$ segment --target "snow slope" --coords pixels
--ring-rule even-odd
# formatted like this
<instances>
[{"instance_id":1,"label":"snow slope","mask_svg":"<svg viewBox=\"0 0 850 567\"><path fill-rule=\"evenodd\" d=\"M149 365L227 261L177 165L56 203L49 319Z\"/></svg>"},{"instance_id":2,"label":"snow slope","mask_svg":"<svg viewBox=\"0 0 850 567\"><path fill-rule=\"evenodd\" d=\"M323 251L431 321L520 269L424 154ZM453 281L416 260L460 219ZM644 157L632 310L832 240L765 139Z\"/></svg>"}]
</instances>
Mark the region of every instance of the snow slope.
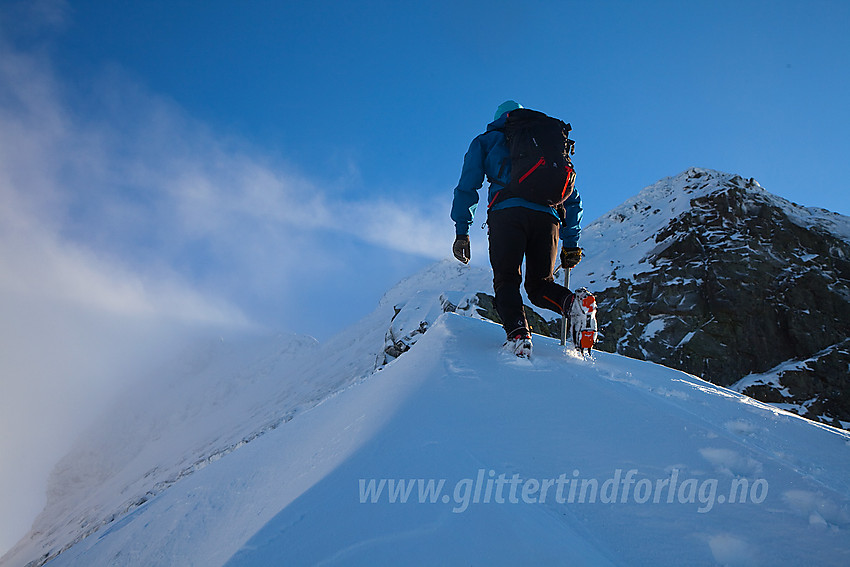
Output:
<instances>
[{"instance_id":1,"label":"snow slope","mask_svg":"<svg viewBox=\"0 0 850 567\"><path fill-rule=\"evenodd\" d=\"M38 558L46 559L119 519L183 479L292 419L295 415L372 373L383 360L384 337L398 308L412 304L397 321L419 316L413 304L425 306L436 301L426 290L451 289L486 286L491 276L488 270L465 269L445 261L399 283L385 295L373 313L320 346L310 337L291 335L248 335L219 337L195 345L126 392L122 400L96 423L56 467L50 478L47 503L28 535L0 559L0 565L24 565Z\"/></svg>"},{"instance_id":2,"label":"snow slope","mask_svg":"<svg viewBox=\"0 0 850 567\"><path fill-rule=\"evenodd\" d=\"M413 319L404 307L432 314L423 296L476 291L487 273L449 263L437 264L391 291L376 312L337 339L338 357L312 350L310 355L323 372L311 376L311 393L325 392L321 400L300 404L289 420L184 476L136 506L104 523L48 565L361 565L365 564L528 565L681 565L850 564L850 434L816 424L674 370L601 352L585 361L552 340L536 336L534 358L525 362L499 352L504 332L492 323L452 313L438 315L408 351L375 373L362 372L369 349L344 347L357 336L379 343L392 318ZM273 368L282 386L293 378L282 367ZM4 566L23 565L21 552L0 562ZM294 398L276 402L283 413Z\"/></svg>"}]
</instances>

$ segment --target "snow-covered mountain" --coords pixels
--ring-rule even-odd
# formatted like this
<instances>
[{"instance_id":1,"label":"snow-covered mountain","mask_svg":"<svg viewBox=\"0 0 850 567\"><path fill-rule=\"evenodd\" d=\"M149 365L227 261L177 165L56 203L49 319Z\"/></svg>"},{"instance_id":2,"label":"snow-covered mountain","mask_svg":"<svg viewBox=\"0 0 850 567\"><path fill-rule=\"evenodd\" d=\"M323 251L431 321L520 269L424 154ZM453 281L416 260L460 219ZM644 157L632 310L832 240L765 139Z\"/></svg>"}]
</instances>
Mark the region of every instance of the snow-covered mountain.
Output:
<instances>
[{"instance_id":1,"label":"snow-covered mountain","mask_svg":"<svg viewBox=\"0 0 850 567\"><path fill-rule=\"evenodd\" d=\"M522 361L499 351L504 331L478 314L475 294L489 285L490 272L447 261L432 266L391 289L373 313L323 346L301 337L223 339L207 345L165 369L94 430L53 474L50 502L31 533L0 562L3 567L31 565L337 565L398 564L671 565L848 564L850 560L850 434L799 417L676 370L602 351L586 360L548 338L536 337L534 358Z\"/></svg>"},{"instance_id":2,"label":"snow-covered mountain","mask_svg":"<svg viewBox=\"0 0 850 567\"><path fill-rule=\"evenodd\" d=\"M598 348L680 369L814 419L840 427L850 425L850 218L826 210L801 207L769 193L754 180L715 171L695 168L656 183L591 224L583 231L582 242L588 257L573 271L572 280L597 292L602 341Z\"/></svg>"},{"instance_id":3,"label":"snow-covered mountain","mask_svg":"<svg viewBox=\"0 0 850 567\"><path fill-rule=\"evenodd\" d=\"M428 293L444 284L446 289L485 288L490 276L485 270L450 271L442 264L403 281L387 292L373 313L320 346L312 337L289 335L219 337L194 346L125 393L121 401L88 432L54 470L47 489L48 501L29 534L0 560L0 565L40 564L143 505L183 479L293 419L293 417L366 377L390 360L384 348L392 343L392 330L401 331L408 320L418 328L420 318L427 316L432 322L439 313L441 293ZM398 306L409 305L402 315ZM450 293L454 299L464 294Z\"/></svg>"}]
</instances>

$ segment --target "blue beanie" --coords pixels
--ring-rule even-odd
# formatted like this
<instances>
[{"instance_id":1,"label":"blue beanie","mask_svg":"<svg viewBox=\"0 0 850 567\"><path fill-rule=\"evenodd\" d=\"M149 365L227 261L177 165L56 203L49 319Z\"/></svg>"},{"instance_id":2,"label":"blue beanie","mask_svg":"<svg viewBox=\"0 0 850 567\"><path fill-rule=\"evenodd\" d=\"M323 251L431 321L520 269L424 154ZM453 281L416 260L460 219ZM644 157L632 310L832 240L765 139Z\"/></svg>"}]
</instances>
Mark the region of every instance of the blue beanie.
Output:
<instances>
[{"instance_id":1,"label":"blue beanie","mask_svg":"<svg viewBox=\"0 0 850 567\"><path fill-rule=\"evenodd\" d=\"M518 109L523 108L520 104L513 100L509 100L502 103L497 109L493 120L498 120L501 116L507 112Z\"/></svg>"}]
</instances>

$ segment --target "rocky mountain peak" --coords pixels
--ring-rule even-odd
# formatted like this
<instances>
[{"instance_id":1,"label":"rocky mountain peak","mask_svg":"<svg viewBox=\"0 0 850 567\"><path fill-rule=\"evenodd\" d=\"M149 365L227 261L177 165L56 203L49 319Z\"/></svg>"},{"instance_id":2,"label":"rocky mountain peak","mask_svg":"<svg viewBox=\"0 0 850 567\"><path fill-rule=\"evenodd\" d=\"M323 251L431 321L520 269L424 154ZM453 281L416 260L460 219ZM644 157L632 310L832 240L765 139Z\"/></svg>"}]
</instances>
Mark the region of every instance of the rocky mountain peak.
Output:
<instances>
[{"instance_id":1,"label":"rocky mountain peak","mask_svg":"<svg viewBox=\"0 0 850 567\"><path fill-rule=\"evenodd\" d=\"M587 227L582 240L589 257L573 272L573 281L596 290L603 338L599 348L679 368L724 386L733 386L762 400L782 403L804 415L835 424L850 422L850 341L850 219L827 211L801 207L769 193L753 179L694 167L674 177L662 179Z\"/></svg>"}]
</instances>

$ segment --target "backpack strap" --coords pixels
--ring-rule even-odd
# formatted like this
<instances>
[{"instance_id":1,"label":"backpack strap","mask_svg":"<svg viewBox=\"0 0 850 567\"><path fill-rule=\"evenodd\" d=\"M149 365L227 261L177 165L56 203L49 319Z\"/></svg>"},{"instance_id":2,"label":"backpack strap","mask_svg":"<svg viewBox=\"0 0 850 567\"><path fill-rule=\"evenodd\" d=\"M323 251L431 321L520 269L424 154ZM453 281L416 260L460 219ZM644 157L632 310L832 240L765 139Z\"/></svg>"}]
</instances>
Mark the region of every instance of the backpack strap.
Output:
<instances>
[{"instance_id":1,"label":"backpack strap","mask_svg":"<svg viewBox=\"0 0 850 567\"><path fill-rule=\"evenodd\" d=\"M498 179L495 179L488 176L488 181L491 185L494 184L502 187L495 193L493 198L488 204L487 209L489 210L494 204L500 200L500 197L507 196L505 191L510 183L504 183ZM506 167L510 162L510 155L502 160L498 174L498 177L502 177Z\"/></svg>"},{"instance_id":2,"label":"backpack strap","mask_svg":"<svg viewBox=\"0 0 850 567\"><path fill-rule=\"evenodd\" d=\"M501 182L498 178L502 177L505 171L506 166L510 163L510 157L508 156L502 160L499 171L496 178L487 177L488 182L492 184L496 184L506 188L508 184Z\"/></svg>"}]
</instances>

